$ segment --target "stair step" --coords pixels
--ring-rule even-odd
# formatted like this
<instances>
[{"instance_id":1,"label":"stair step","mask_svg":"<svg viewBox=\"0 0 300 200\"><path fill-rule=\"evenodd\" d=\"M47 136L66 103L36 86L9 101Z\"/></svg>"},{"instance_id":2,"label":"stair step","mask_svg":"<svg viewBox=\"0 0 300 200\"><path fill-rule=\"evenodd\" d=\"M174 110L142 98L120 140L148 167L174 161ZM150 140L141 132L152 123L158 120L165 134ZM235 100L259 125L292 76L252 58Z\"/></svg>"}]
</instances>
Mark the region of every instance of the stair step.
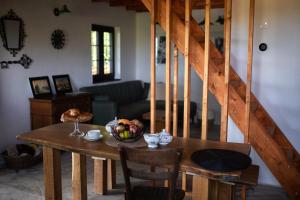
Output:
<instances>
[{"instance_id":1,"label":"stair step","mask_svg":"<svg viewBox=\"0 0 300 200\"><path fill-rule=\"evenodd\" d=\"M230 85L231 85L235 88L239 87L241 84L241 82L237 80L230 80Z\"/></svg>"},{"instance_id":2,"label":"stair step","mask_svg":"<svg viewBox=\"0 0 300 200\"><path fill-rule=\"evenodd\" d=\"M224 65L225 61L224 62L224 58L219 58L214 57L210 58L212 59L214 63L218 66L219 65Z\"/></svg>"},{"instance_id":3,"label":"stair step","mask_svg":"<svg viewBox=\"0 0 300 200\"><path fill-rule=\"evenodd\" d=\"M276 126L270 126L266 127L266 128L268 132L271 136L274 136L276 128Z\"/></svg>"},{"instance_id":4,"label":"stair step","mask_svg":"<svg viewBox=\"0 0 300 200\"><path fill-rule=\"evenodd\" d=\"M205 37L198 37L197 40L199 43L205 43Z\"/></svg>"},{"instance_id":5,"label":"stair step","mask_svg":"<svg viewBox=\"0 0 300 200\"><path fill-rule=\"evenodd\" d=\"M257 102L253 101L251 101L251 104L250 108L251 112L255 113L258 109L259 106Z\"/></svg>"},{"instance_id":6,"label":"stair step","mask_svg":"<svg viewBox=\"0 0 300 200\"><path fill-rule=\"evenodd\" d=\"M293 166L297 168L296 169L300 170L300 160L297 155L298 153L293 150L295 149L283 148L282 149L286 155L288 159L289 160L290 160Z\"/></svg>"}]
</instances>

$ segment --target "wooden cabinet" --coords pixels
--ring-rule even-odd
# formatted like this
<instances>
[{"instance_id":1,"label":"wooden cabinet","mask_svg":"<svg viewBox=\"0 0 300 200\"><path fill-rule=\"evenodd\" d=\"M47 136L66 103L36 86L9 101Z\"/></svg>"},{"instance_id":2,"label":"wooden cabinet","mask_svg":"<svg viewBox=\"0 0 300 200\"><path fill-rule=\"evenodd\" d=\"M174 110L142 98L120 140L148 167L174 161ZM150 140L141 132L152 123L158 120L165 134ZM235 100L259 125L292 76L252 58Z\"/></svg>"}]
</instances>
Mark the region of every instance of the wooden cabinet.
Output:
<instances>
[{"instance_id":1,"label":"wooden cabinet","mask_svg":"<svg viewBox=\"0 0 300 200\"><path fill-rule=\"evenodd\" d=\"M30 103L31 125L31 130L35 129L60 122L60 118L61 114L71 108L77 108L81 111L91 112L91 95L87 93L80 93L82 94L70 95L58 96L54 96L47 98L40 98L42 99L34 98L29 99Z\"/></svg>"}]
</instances>

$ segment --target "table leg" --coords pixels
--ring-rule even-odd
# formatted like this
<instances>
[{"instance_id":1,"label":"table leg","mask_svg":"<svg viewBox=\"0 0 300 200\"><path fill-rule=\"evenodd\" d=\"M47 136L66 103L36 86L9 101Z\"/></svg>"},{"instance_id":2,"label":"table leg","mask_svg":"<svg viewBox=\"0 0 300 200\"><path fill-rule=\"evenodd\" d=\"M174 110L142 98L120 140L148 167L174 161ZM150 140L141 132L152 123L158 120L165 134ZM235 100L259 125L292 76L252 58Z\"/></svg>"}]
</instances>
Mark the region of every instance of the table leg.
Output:
<instances>
[{"instance_id":1,"label":"table leg","mask_svg":"<svg viewBox=\"0 0 300 200\"><path fill-rule=\"evenodd\" d=\"M233 185L225 183L215 180L211 180L204 177L198 176L193 176L193 180L192 199L195 200L229 200L233 199L234 194L233 193Z\"/></svg>"},{"instance_id":2,"label":"table leg","mask_svg":"<svg viewBox=\"0 0 300 200\"><path fill-rule=\"evenodd\" d=\"M208 185L209 187L209 180L206 178L199 176L193 176L192 191L192 199L195 200L208 200L209 194Z\"/></svg>"},{"instance_id":3,"label":"table leg","mask_svg":"<svg viewBox=\"0 0 300 200\"><path fill-rule=\"evenodd\" d=\"M87 200L87 184L86 165L86 156L78 153L72 153L72 192L73 200Z\"/></svg>"},{"instance_id":4,"label":"table leg","mask_svg":"<svg viewBox=\"0 0 300 200\"><path fill-rule=\"evenodd\" d=\"M100 159L94 158L94 191L95 193L105 195L107 192L107 160Z\"/></svg>"},{"instance_id":5,"label":"table leg","mask_svg":"<svg viewBox=\"0 0 300 200\"><path fill-rule=\"evenodd\" d=\"M225 183L218 181L214 181L217 185L217 193L218 195L217 199L220 200L230 200L234 199L234 185Z\"/></svg>"},{"instance_id":6,"label":"table leg","mask_svg":"<svg viewBox=\"0 0 300 200\"><path fill-rule=\"evenodd\" d=\"M44 175L45 195L45 200L61 200L62 198L62 191L61 170L61 161L60 152L59 150L44 146L43 149L43 155L44 171Z\"/></svg>"},{"instance_id":7,"label":"table leg","mask_svg":"<svg viewBox=\"0 0 300 200\"><path fill-rule=\"evenodd\" d=\"M108 181L108 190L110 190L114 188L115 188L116 184L116 161L114 160L108 159L108 179L107 177Z\"/></svg>"}]
</instances>

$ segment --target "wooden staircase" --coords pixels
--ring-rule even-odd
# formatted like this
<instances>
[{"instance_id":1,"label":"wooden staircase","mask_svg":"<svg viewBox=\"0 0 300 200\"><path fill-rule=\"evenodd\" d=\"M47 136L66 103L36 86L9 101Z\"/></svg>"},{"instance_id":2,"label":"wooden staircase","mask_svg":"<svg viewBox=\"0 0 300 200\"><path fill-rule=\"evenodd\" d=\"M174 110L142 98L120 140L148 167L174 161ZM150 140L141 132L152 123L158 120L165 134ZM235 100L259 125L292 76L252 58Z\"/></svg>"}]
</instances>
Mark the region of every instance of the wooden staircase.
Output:
<instances>
[{"instance_id":1,"label":"wooden staircase","mask_svg":"<svg viewBox=\"0 0 300 200\"><path fill-rule=\"evenodd\" d=\"M300 155L292 145L253 94L251 96L250 131L250 142L260 156L276 178L287 192L292 199L300 199ZM229 92L229 114L235 123L244 134L245 131L245 118L246 86L236 72L231 68ZM209 77L209 90L213 94L222 106L224 91L224 57L211 42L210 72ZM204 45L204 32L194 19L191 23L190 54L190 61L192 66L201 79L203 79ZM184 53L184 15L184 2L180 0L174 0L172 3L172 27L171 34L172 40L181 52ZM164 0L159 0L157 4L157 13L159 13L156 20L164 30L166 27L166 15L165 17L166 3ZM151 0L141 0L149 12L151 9Z\"/></svg>"},{"instance_id":2,"label":"wooden staircase","mask_svg":"<svg viewBox=\"0 0 300 200\"><path fill-rule=\"evenodd\" d=\"M287 192L292 199L300 199L300 155L256 98L253 93L251 95L250 132L250 142L260 156L276 178ZM235 123L243 133L245 133L246 119L245 121L246 103L246 85L231 66L230 74L229 95L229 114ZM210 92L214 94L221 106L223 103L225 89L224 82L224 55L219 52L211 41L209 85ZM204 32L193 18L191 22L190 53L190 61L192 66L201 79L203 79L204 47ZM184 21L185 19L184 0L172 0L172 16L171 14L172 23L171 37L181 53L184 53L185 43L184 44L185 32L184 34L185 25ZM145 11L145 10L150 12L152 0L91 0L95 2L100 2L109 1L111 6L125 6L128 10ZM158 0L156 20L165 31L166 27L166 17L165 13L166 7L166 0ZM192 0L192 8L204 8L206 2L202 0ZM224 7L224 0L212 0L212 8L217 8Z\"/></svg>"}]
</instances>

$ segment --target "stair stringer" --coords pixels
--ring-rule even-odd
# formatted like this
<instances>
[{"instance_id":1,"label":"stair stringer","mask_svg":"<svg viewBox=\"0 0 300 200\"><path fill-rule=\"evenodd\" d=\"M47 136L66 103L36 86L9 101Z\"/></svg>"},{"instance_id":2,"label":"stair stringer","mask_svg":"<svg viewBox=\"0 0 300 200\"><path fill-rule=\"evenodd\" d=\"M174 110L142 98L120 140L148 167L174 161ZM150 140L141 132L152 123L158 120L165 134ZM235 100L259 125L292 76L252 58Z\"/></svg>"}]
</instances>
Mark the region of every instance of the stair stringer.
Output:
<instances>
[{"instance_id":1,"label":"stair stringer","mask_svg":"<svg viewBox=\"0 0 300 200\"><path fill-rule=\"evenodd\" d=\"M258 110L250 113L250 142L265 163L283 187L293 199L300 199L299 195L300 181L299 165L289 159L282 147L279 145L283 145L293 152L293 156L298 162L299 154L284 135L280 129L264 109L262 105L258 101L252 93L251 100L257 104ZM231 80L235 81L239 84L234 84L231 81L229 88L229 114L243 134L245 131L245 99L243 95L246 92L241 90L245 88L245 84L236 73L232 67L231 69ZM219 103L222 105L224 93L224 69L222 69L219 63L215 63L214 59L223 59L223 57L213 44L211 42L211 55L213 59L210 60L209 88L211 93L214 94ZM190 60L192 66L201 79L203 79L204 47L200 42L204 35L202 30L194 20L192 20L191 27L190 50ZM172 24L171 36L173 41L177 46L182 53L184 52L184 24L183 20L184 12L184 7L178 2L173 3ZM165 1L158 1L157 10L158 14L156 20L165 31ZM277 136L272 136L264 122L266 121L271 122L275 127ZM151 10L151 0L141 0L149 11ZM281 144L275 141L274 137L281 138ZM256 114L259 110L260 117ZM265 121L261 120L263 117Z\"/></svg>"}]
</instances>

